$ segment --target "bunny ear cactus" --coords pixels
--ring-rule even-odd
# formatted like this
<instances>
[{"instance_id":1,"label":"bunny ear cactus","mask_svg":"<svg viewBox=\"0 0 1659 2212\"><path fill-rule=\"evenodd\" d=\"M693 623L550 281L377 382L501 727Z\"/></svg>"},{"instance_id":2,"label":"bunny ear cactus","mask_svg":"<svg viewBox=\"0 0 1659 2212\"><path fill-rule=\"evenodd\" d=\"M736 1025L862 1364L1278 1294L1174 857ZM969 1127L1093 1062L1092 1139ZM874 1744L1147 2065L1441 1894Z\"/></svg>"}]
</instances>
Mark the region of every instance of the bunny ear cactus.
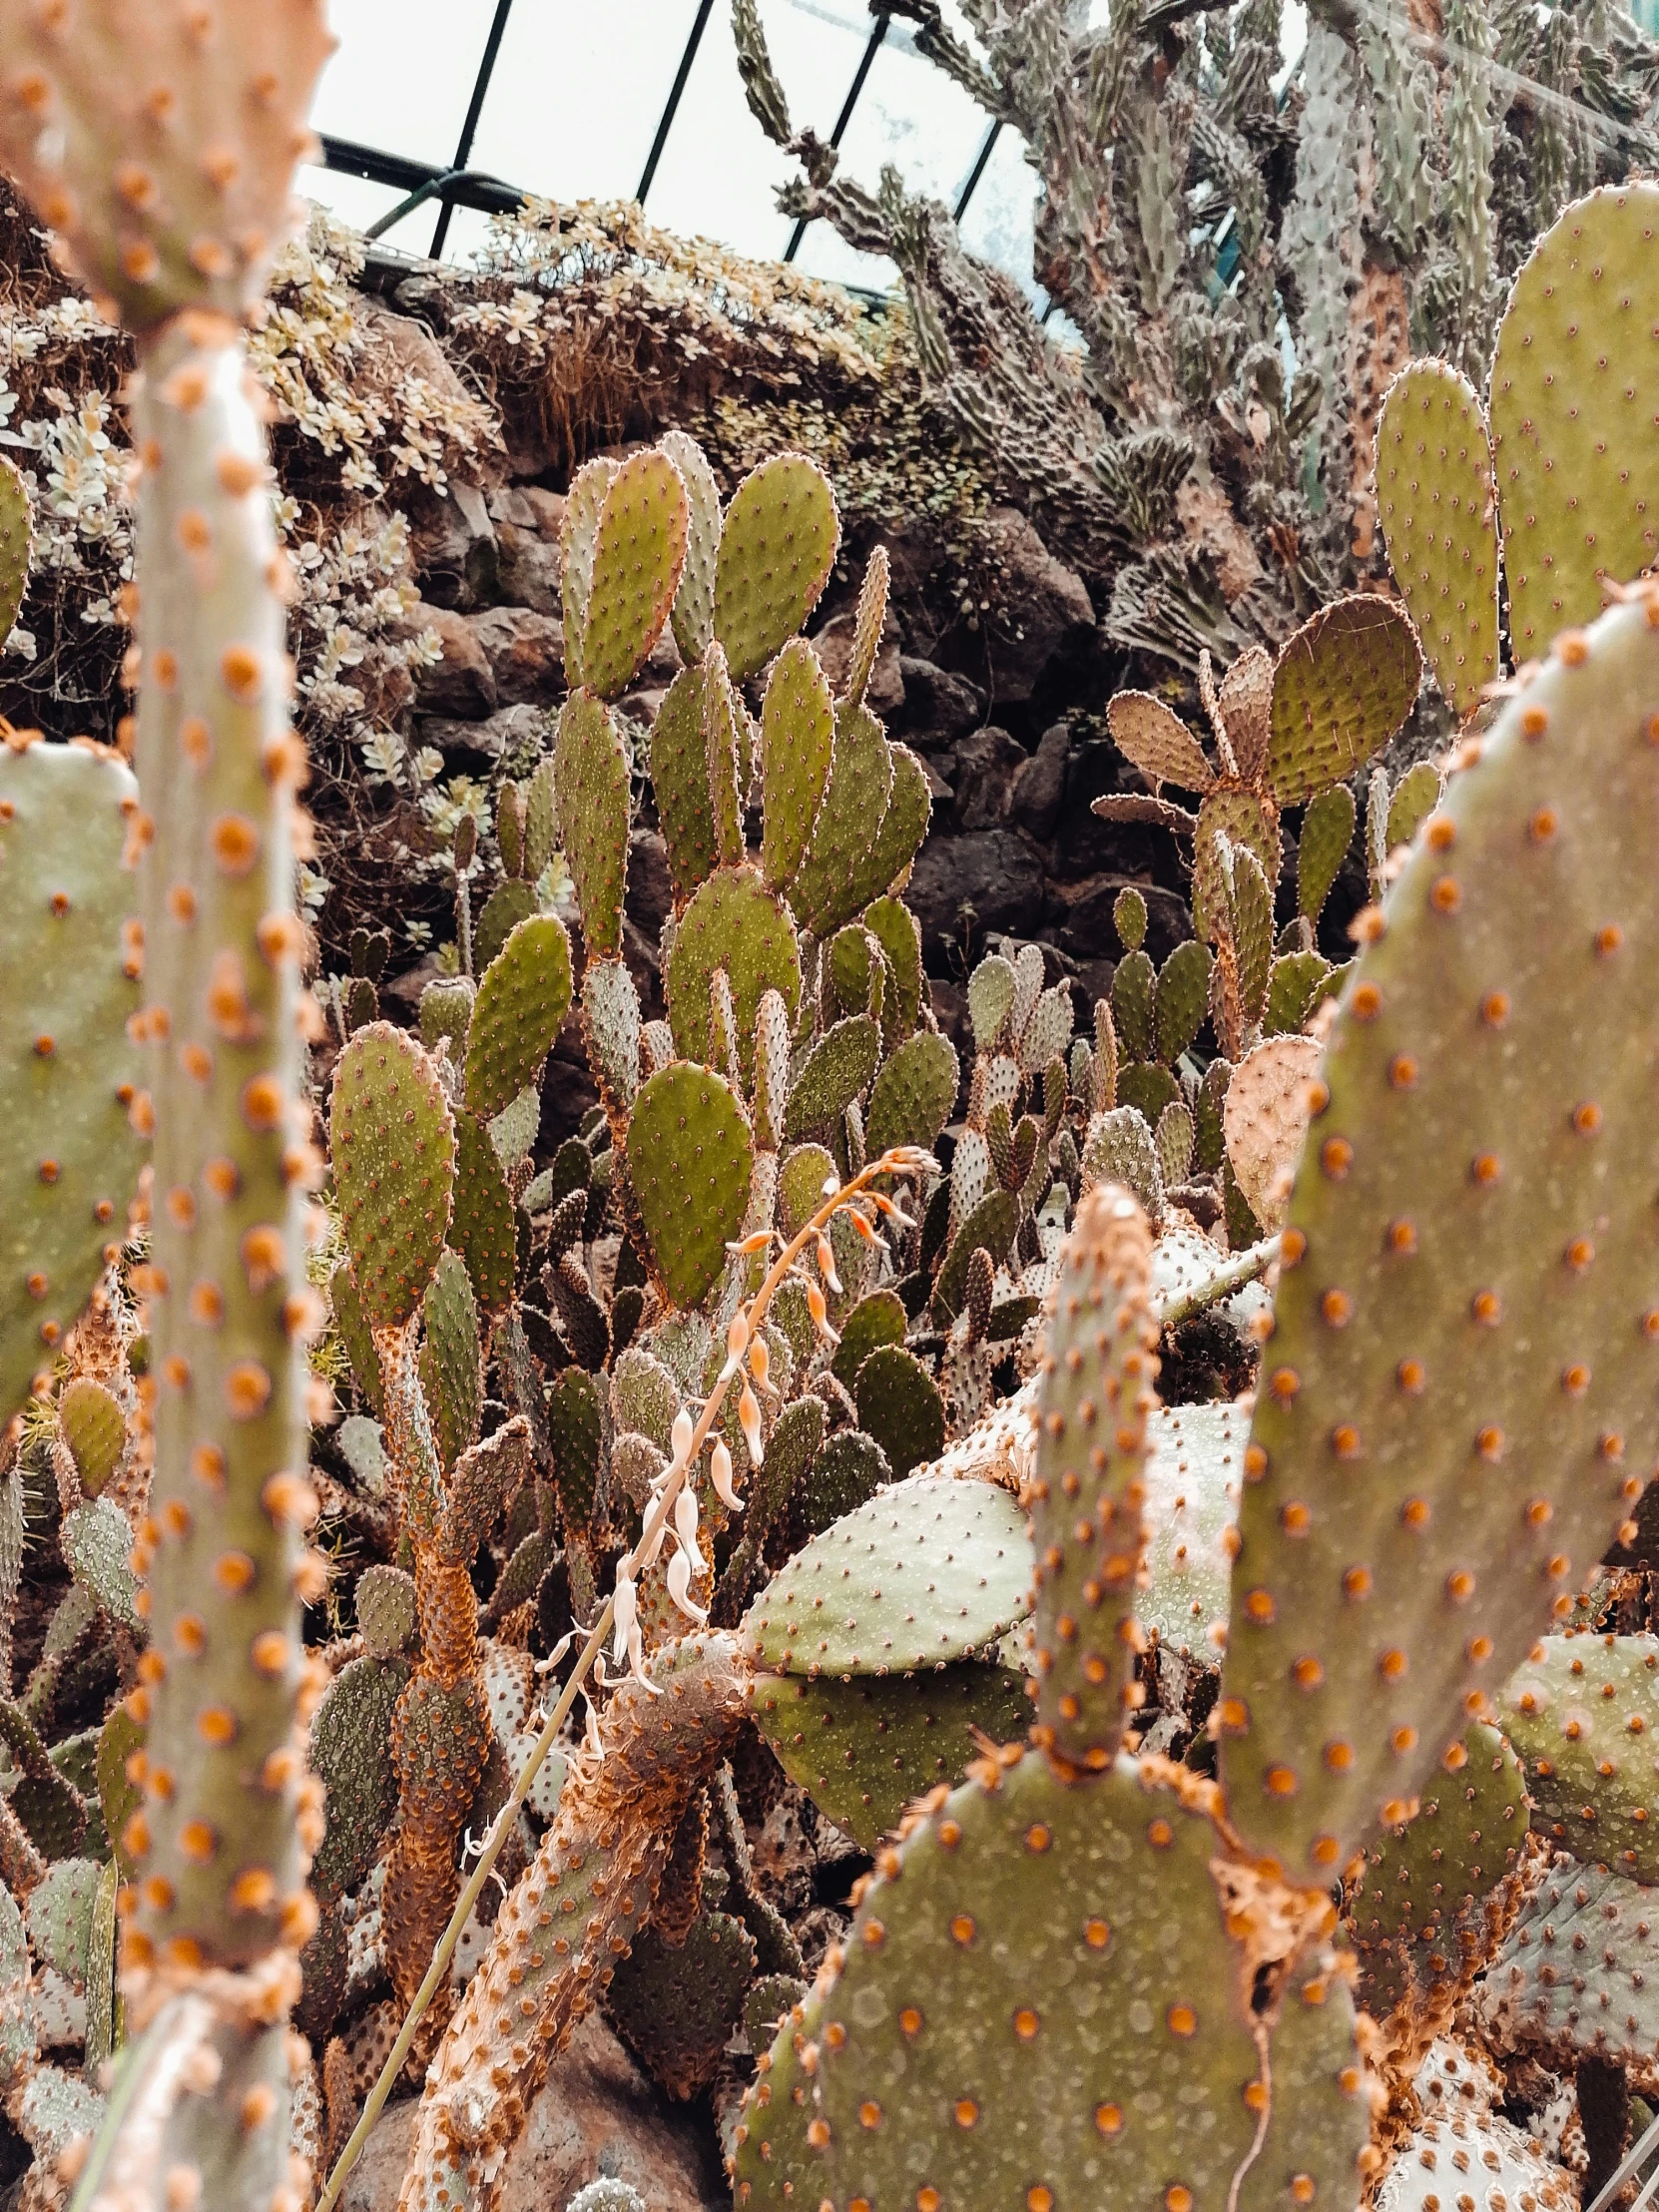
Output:
<instances>
[{"instance_id":1,"label":"bunny ear cactus","mask_svg":"<svg viewBox=\"0 0 1659 2212\"><path fill-rule=\"evenodd\" d=\"M0 996L0 1123L6 1130L5 1269L0 1288L0 1431L28 1396L37 1375L47 1371L111 1256L123 1242L149 1127L150 1101L139 1102L143 1060L126 1027L141 1005L142 938L131 924L132 881L122 863L138 811L137 786L121 763L88 750L36 744L0 750L0 920L8 950L9 987Z\"/></svg>"},{"instance_id":2,"label":"bunny ear cactus","mask_svg":"<svg viewBox=\"0 0 1659 2212\"><path fill-rule=\"evenodd\" d=\"M1406 1819L1470 1718L1483 1716L1536 1632L1570 1610L1572 1584L1627 1519L1654 1451L1654 1361L1659 1352L1659 1279L1645 1221L1652 1070L1640 965L1659 928L1651 875L1619 830L1656 802L1651 725L1659 698L1659 605L1647 592L1559 642L1551 660L1504 710L1476 767L1453 782L1370 929L1326 1053L1281 1252L1284 1269L1250 1450L1222 1701L1220 1771L1232 1819L1249 1850L1297 1884L1329 1881L1371 1827ZM1584 1021L1563 1028L1560 1006L1583 1007Z\"/></svg>"},{"instance_id":3,"label":"bunny ear cactus","mask_svg":"<svg viewBox=\"0 0 1659 2212\"><path fill-rule=\"evenodd\" d=\"M131 1097L135 1120L154 1135L150 1260L137 1285L149 1304L150 1369L140 1406L155 1443L151 1512L139 1541L153 1640L134 1715L146 1724L144 1802L122 1839L137 1876L124 1898L124 1997L134 2026L148 2025L82 2187L173 2185L228 2203L268 2203L286 2183L287 2009L298 1983L294 1954L316 1922L302 1876L321 1823L294 1729L310 1681L299 1642L298 1596L318 1586L302 1537L317 1507L305 1475L303 1343L314 1322L303 1270L303 1194L318 1168L299 1091L299 923L293 910L290 819L304 754L290 727L281 558L273 524L264 434L241 335L288 223L292 166L308 144L302 120L329 38L319 9L301 1L276 9L231 5L208 40L163 6L9 13L0 152L100 296L113 301L139 340L132 418L138 461L138 806L130 826L144 992L132 1030L151 1055L148 1082ZM235 2135L181 2083L208 2066L249 2123Z\"/></svg>"}]
</instances>

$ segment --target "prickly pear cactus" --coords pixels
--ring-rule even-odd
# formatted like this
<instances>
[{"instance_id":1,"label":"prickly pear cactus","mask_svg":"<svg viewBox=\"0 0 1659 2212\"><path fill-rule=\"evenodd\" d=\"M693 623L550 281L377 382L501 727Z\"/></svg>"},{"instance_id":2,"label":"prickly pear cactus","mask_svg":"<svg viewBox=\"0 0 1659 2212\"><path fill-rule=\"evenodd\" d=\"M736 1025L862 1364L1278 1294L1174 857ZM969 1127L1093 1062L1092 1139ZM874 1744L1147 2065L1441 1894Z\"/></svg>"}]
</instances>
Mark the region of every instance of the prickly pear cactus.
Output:
<instances>
[{"instance_id":1,"label":"prickly pear cactus","mask_svg":"<svg viewBox=\"0 0 1659 2212\"><path fill-rule=\"evenodd\" d=\"M1469 716L1498 672L1498 545L1492 460L1480 398L1460 373L1439 361L1417 361L1404 369L1389 388L1379 420L1376 462L1380 515L1390 563L1442 694L1460 719Z\"/></svg>"},{"instance_id":2,"label":"prickly pear cactus","mask_svg":"<svg viewBox=\"0 0 1659 2212\"><path fill-rule=\"evenodd\" d=\"M1505 708L1477 766L1453 782L1377 918L1328 1045L1282 1250L1283 1273L1250 1449L1219 1727L1230 1816L1250 1848L1299 1883L1328 1881L1372 1825L1406 1819L1471 1717L1486 1712L1538 1630L1570 1608L1572 1584L1625 1520L1655 1446L1653 1380L1659 1349L1659 1266L1641 1208L1613 1194L1646 1189L1651 1055L1639 1009L1641 952L1659 931L1651 879L1618 828L1654 805L1656 764L1649 727L1659 702L1659 632L1646 594L1560 641L1547 667ZM1561 1006L1583 1007L1582 1024L1562 1025Z\"/></svg>"},{"instance_id":3,"label":"prickly pear cactus","mask_svg":"<svg viewBox=\"0 0 1659 2212\"><path fill-rule=\"evenodd\" d=\"M139 1096L143 1062L126 1028L141 1003L142 940L123 926L131 910L131 882L122 861L138 805L135 781L120 763L87 750L38 744L0 751L0 909L13 979L0 1000L0 1115L5 1130L4 1287L0 1289L0 1424L24 1402L36 1375L47 1370L127 1229L127 1217L151 1125L149 1099Z\"/></svg>"}]
</instances>

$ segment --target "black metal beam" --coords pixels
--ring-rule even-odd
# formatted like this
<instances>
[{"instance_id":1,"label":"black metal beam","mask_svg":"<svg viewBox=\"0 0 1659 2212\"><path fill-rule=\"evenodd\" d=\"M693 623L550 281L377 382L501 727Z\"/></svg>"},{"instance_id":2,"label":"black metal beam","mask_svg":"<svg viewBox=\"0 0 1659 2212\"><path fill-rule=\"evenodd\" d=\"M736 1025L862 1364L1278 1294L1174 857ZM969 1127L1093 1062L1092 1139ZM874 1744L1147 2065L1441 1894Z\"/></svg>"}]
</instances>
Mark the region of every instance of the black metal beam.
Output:
<instances>
[{"instance_id":1,"label":"black metal beam","mask_svg":"<svg viewBox=\"0 0 1659 2212\"><path fill-rule=\"evenodd\" d=\"M468 170L475 135L512 6L512 0L497 0L496 6L457 145L452 171L461 174ZM442 203L434 232L430 253L433 260L440 260L454 203L446 198Z\"/></svg>"},{"instance_id":2,"label":"black metal beam","mask_svg":"<svg viewBox=\"0 0 1659 2212\"><path fill-rule=\"evenodd\" d=\"M636 196L637 201L643 206L652 184L712 10L713 0L701 0L644 167Z\"/></svg>"},{"instance_id":3,"label":"black metal beam","mask_svg":"<svg viewBox=\"0 0 1659 2212\"><path fill-rule=\"evenodd\" d=\"M990 125L968 176L955 204L953 218L958 226L987 166L1003 126L1000 120L995 120Z\"/></svg>"},{"instance_id":4,"label":"black metal beam","mask_svg":"<svg viewBox=\"0 0 1659 2212\"><path fill-rule=\"evenodd\" d=\"M475 173L462 178L434 165L325 134L321 138L324 167L332 173L354 176L407 195L423 187L437 185L439 198L488 213L511 213L523 205L524 191L501 180L484 178Z\"/></svg>"},{"instance_id":5,"label":"black metal beam","mask_svg":"<svg viewBox=\"0 0 1659 2212\"><path fill-rule=\"evenodd\" d=\"M838 117L830 136L830 145L837 149L845 133L877 52L885 38L891 17L884 12L877 15ZM808 227L808 218L802 218L796 225L783 258L786 263L794 263Z\"/></svg>"}]
</instances>

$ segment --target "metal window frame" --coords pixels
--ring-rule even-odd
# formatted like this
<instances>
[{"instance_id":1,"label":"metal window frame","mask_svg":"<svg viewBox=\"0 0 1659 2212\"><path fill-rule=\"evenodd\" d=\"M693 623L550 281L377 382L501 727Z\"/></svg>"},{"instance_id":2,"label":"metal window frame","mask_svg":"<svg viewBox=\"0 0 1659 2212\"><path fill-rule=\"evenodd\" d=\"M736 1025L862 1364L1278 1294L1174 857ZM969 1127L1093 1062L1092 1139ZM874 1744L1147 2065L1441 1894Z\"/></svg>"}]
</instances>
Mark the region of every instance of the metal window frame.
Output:
<instances>
[{"instance_id":1,"label":"metal window frame","mask_svg":"<svg viewBox=\"0 0 1659 2212\"><path fill-rule=\"evenodd\" d=\"M877 53L884 42L891 18L887 11L876 13L868 38L830 139L830 148L838 148L848 127ZM785 264L794 264L811 220L803 217L796 224L783 257Z\"/></svg>"},{"instance_id":2,"label":"metal window frame","mask_svg":"<svg viewBox=\"0 0 1659 2212\"><path fill-rule=\"evenodd\" d=\"M468 172L473 143L514 0L498 0L475 78L450 171L456 177ZM447 235L454 203L450 197L443 197L430 248L430 259L440 260Z\"/></svg>"}]
</instances>

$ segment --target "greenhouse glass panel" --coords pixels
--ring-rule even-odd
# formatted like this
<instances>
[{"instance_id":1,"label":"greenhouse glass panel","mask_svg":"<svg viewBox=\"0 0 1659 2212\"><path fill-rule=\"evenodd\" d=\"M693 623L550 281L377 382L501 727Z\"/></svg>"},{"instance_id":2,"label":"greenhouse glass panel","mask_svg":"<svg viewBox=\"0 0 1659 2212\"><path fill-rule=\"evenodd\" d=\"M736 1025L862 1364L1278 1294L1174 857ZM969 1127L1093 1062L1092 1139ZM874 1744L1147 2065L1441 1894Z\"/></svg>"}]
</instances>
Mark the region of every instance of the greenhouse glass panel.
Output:
<instances>
[{"instance_id":1,"label":"greenhouse glass panel","mask_svg":"<svg viewBox=\"0 0 1659 2212\"><path fill-rule=\"evenodd\" d=\"M959 223L963 248L1000 268L1021 287L1039 314L1047 306L1047 293L1033 276L1033 238L1040 182L1026 159L1026 144L1017 132L1005 127L999 132Z\"/></svg>"},{"instance_id":2,"label":"greenhouse glass panel","mask_svg":"<svg viewBox=\"0 0 1659 2212\"><path fill-rule=\"evenodd\" d=\"M494 0L329 0L329 21L340 43L323 70L310 118L313 130L447 168L453 157L494 12ZM532 11L545 7L546 0L529 0Z\"/></svg>"}]
</instances>

